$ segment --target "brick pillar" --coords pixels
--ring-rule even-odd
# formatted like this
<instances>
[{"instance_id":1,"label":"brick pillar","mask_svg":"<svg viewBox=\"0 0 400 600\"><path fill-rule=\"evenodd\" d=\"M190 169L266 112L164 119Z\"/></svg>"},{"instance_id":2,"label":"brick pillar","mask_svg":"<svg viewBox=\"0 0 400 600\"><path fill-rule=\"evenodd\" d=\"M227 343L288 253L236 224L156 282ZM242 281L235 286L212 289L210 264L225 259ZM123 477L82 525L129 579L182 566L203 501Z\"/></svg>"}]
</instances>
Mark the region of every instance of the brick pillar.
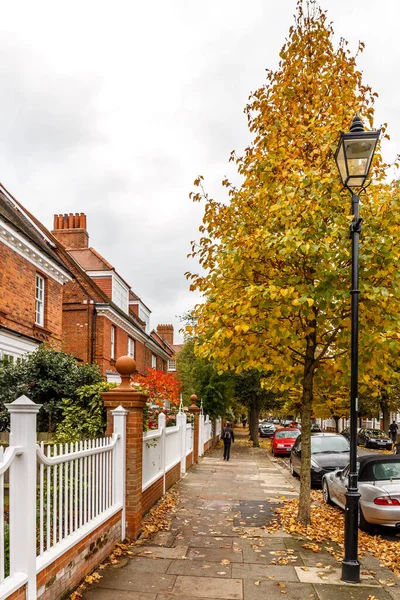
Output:
<instances>
[{"instance_id":1,"label":"brick pillar","mask_svg":"<svg viewBox=\"0 0 400 600\"><path fill-rule=\"evenodd\" d=\"M213 419L212 425L213 431L212 447L214 447L216 446L218 441L216 431L216 424L217 420L215 416Z\"/></svg>"},{"instance_id":2,"label":"brick pillar","mask_svg":"<svg viewBox=\"0 0 400 600\"><path fill-rule=\"evenodd\" d=\"M192 405L188 409L189 413L194 415L194 429L193 452L193 462L198 464L199 456L199 420L200 408L196 405L198 398L194 393L190 398Z\"/></svg>"},{"instance_id":3,"label":"brick pillar","mask_svg":"<svg viewBox=\"0 0 400 600\"><path fill-rule=\"evenodd\" d=\"M142 514L142 459L143 437L143 409L148 398L145 394L135 391L130 384L131 375L136 371L136 363L131 357L123 356L118 359L115 366L121 376L122 382L118 387L110 391L101 394L107 411L107 435L111 435L113 428L113 419L112 412L120 405L128 411L126 422L126 475L125 496L126 518L126 536L134 539L138 537L141 528Z\"/></svg>"}]
</instances>

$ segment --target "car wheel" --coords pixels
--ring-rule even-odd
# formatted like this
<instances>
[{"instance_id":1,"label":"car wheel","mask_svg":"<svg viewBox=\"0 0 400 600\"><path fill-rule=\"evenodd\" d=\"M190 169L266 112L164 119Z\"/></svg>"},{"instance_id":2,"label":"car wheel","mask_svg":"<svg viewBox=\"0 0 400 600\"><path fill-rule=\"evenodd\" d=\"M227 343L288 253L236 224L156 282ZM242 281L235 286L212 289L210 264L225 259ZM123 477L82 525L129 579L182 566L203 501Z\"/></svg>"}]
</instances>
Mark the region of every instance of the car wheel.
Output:
<instances>
[{"instance_id":1,"label":"car wheel","mask_svg":"<svg viewBox=\"0 0 400 600\"><path fill-rule=\"evenodd\" d=\"M296 472L294 468L291 460L290 459L289 465L290 471L293 477L298 477L298 473Z\"/></svg>"},{"instance_id":2,"label":"car wheel","mask_svg":"<svg viewBox=\"0 0 400 600\"><path fill-rule=\"evenodd\" d=\"M331 505L333 505L333 503L330 496L329 487L327 482L326 479L324 479L322 485L323 498L325 503Z\"/></svg>"},{"instance_id":3,"label":"car wheel","mask_svg":"<svg viewBox=\"0 0 400 600\"><path fill-rule=\"evenodd\" d=\"M359 507L359 529L364 532L366 533L370 533L374 530L373 525L366 521L363 514L361 507Z\"/></svg>"}]
</instances>

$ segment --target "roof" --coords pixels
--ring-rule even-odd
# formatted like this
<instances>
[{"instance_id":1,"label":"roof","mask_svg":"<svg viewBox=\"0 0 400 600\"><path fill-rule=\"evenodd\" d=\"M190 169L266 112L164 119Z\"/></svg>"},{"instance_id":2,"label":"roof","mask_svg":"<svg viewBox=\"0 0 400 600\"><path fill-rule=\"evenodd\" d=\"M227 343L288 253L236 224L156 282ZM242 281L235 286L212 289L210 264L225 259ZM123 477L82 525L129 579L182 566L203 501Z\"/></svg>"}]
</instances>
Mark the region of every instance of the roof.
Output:
<instances>
[{"instance_id":1,"label":"roof","mask_svg":"<svg viewBox=\"0 0 400 600\"><path fill-rule=\"evenodd\" d=\"M42 235L41 228L36 227L36 221L24 207L0 184L0 216L15 229L41 250L45 254L59 265L65 269L66 267L55 251L55 244L52 245L52 241L49 235Z\"/></svg>"},{"instance_id":2,"label":"roof","mask_svg":"<svg viewBox=\"0 0 400 600\"><path fill-rule=\"evenodd\" d=\"M80 265L81 267L87 271L107 271L114 270L114 267L103 257L96 251L92 248L85 248L83 249L69 249L67 250L74 258Z\"/></svg>"}]
</instances>

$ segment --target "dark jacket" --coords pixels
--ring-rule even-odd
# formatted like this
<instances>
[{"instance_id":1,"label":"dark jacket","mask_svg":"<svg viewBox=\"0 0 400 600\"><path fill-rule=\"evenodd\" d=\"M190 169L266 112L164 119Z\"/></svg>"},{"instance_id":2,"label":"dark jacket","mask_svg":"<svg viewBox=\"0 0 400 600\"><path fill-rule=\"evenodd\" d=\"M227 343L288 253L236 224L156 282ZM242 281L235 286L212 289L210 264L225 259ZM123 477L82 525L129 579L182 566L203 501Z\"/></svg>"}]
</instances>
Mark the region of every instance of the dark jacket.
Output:
<instances>
[{"instance_id":1,"label":"dark jacket","mask_svg":"<svg viewBox=\"0 0 400 600\"><path fill-rule=\"evenodd\" d=\"M224 442L225 443L229 443L234 442L234 433L232 427L227 427L226 425L223 429L221 437ZM229 435L225 435L228 433L229 433Z\"/></svg>"}]
</instances>

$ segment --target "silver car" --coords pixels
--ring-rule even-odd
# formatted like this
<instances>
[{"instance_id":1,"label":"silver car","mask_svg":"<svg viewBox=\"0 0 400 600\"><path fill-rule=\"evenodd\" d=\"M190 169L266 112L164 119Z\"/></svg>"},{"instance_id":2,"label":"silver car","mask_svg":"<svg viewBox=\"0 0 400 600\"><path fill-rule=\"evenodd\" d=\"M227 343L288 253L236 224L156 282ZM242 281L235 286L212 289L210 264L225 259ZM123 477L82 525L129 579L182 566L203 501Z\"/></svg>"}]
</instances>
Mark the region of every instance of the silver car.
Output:
<instances>
[{"instance_id":1,"label":"silver car","mask_svg":"<svg viewBox=\"0 0 400 600\"><path fill-rule=\"evenodd\" d=\"M374 525L382 525L400 529L400 455L390 455L373 454L358 457L358 468L360 500L359 523L360 529L367 532L372 530ZM349 471L349 465L344 469L325 474L322 480L323 498L326 503L338 505L341 509L345 509L347 487Z\"/></svg>"}]
</instances>

